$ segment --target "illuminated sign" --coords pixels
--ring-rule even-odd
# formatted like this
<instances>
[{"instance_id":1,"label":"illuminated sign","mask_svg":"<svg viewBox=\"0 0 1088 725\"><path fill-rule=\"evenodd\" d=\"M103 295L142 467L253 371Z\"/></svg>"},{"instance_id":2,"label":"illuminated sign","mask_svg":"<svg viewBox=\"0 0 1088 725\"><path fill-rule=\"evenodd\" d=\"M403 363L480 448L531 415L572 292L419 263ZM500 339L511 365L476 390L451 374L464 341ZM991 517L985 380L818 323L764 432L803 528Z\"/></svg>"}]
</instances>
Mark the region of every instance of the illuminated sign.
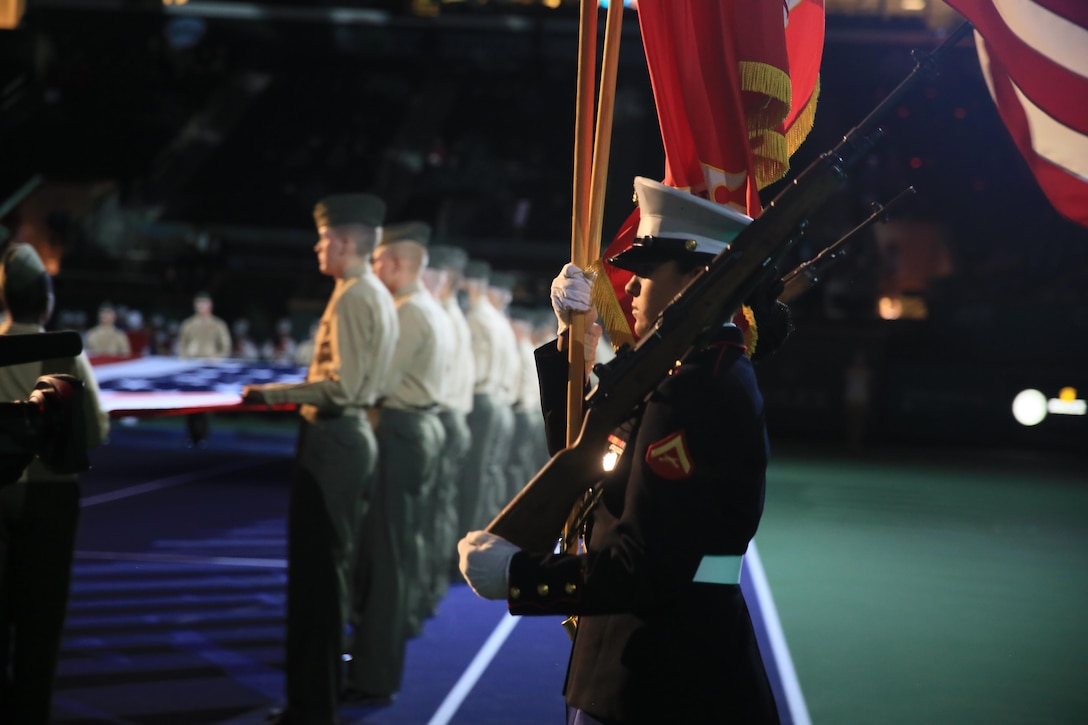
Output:
<instances>
[{"instance_id":1,"label":"illuminated sign","mask_svg":"<svg viewBox=\"0 0 1088 725\"><path fill-rule=\"evenodd\" d=\"M1033 426L1042 422L1048 414L1059 415L1072 415L1083 416L1088 414L1088 403L1083 399L1078 399L1076 389L1068 386L1061 389L1057 398L1049 398L1039 390L1027 389L1020 392L1015 398L1012 405L1012 411L1016 420L1024 426Z\"/></svg>"}]
</instances>

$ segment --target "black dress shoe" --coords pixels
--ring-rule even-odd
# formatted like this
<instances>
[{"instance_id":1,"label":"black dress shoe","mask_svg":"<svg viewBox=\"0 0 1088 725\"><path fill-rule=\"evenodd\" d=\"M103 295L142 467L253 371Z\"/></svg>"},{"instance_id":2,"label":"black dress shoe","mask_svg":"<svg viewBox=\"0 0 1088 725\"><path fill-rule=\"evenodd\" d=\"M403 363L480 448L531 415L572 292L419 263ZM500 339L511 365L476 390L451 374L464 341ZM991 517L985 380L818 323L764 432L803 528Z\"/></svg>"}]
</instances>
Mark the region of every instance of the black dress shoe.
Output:
<instances>
[{"instance_id":1,"label":"black dress shoe","mask_svg":"<svg viewBox=\"0 0 1088 725\"><path fill-rule=\"evenodd\" d=\"M396 697L395 693L388 694L372 693L365 692L352 688L345 688L341 694L341 704L357 707L385 707L391 705L394 701Z\"/></svg>"}]
</instances>

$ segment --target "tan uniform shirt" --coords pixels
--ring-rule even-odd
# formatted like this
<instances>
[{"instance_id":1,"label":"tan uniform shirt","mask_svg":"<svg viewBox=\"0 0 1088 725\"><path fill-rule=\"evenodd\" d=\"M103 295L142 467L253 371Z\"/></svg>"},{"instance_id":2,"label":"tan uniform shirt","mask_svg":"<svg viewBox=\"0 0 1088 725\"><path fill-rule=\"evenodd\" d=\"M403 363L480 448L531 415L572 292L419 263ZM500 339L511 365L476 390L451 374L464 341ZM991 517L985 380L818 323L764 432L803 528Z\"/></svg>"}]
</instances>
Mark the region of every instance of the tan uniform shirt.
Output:
<instances>
[{"instance_id":1,"label":"tan uniform shirt","mask_svg":"<svg viewBox=\"0 0 1088 725\"><path fill-rule=\"evenodd\" d=\"M472 344L472 338L467 320L455 296L451 296L441 304L450 320L454 349L450 357L450 365L448 370L449 382L447 389L448 397L447 408L466 414L472 411L475 379L475 363Z\"/></svg>"},{"instance_id":2,"label":"tan uniform shirt","mask_svg":"<svg viewBox=\"0 0 1088 725\"><path fill-rule=\"evenodd\" d=\"M183 358L225 358L231 355L232 349L230 333L224 321L214 315L208 316L193 315L185 320L179 328L177 340L177 355Z\"/></svg>"},{"instance_id":3,"label":"tan uniform shirt","mask_svg":"<svg viewBox=\"0 0 1088 725\"><path fill-rule=\"evenodd\" d=\"M261 386L268 403L302 403L302 415L312 420L318 412L336 414L348 409L363 409L371 406L386 387L399 334L399 324L392 296L364 262L349 268L343 278L338 280L320 321L314 344L314 356L304 383Z\"/></svg>"},{"instance_id":4,"label":"tan uniform shirt","mask_svg":"<svg viewBox=\"0 0 1088 725\"><path fill-rule=\"evenodd\" d=\"M85 353L112 356L127 356L131 354L131 347L127 335L113 325L98 325L87 331L84 345Z\"/></svg>"},{"instance_id":5,"label":"tan uniform shirt","mask_svg":"<svg viewBox=\"0 0 1088 725\"><path fill-rule=\"evenodd\" d=\"M498 397L502 395L506 372L507 356L503 345L501 324L506 324L505 319L485 296L481 295L471 306L466 316L470 331L475 368L474 392Z\"/></svg>"},{"instance_id":6,"label":"tan uniform shirt","mask_svg":"<svg viewBox=\"0 0 1088 725\"><path fill-rule=\"evenodd\" d=\"M526 339L517 341L519 356L519 382L516 406L518 410L538 415L541 408L538 379L536 369L535 353L532 343Z\"/></svg>"},{"instance_id":7,"label":"tan uniform shirt","mask_svg":"<svg viewBox=\"0 0 1088 725\"><path fill-rule=\"evenodd\" d=\"M386 395L383 406L396 409L413 410L435 410L446 397L446 384L445 367L452 356L453 346L452 332L445 313L433 296L417 281L397 291L395 301L400 331Z\"/></svg>"},{"instance_id":8,"label":"tan uniform shirt","mask_svg":"<svg viewBox=\"0 0 1088 725\"><path fill-rule=\"evenodd\" d=\"M60 373L73 375L84 382L83 403L86 448L94 448L107 438L109 430L109 417L101 405L98 385L92 369L85 355L81 353L73 358L48 361L46 368L50 374ZM0 401L20 401L27 400L37 380L43 373L43 362L31 362L0 367ZM36 481L50 481L71 480L75 478L75 474L55 474L47 470L38 459L33 459L20 480ZM0 325L0 334L33 334L45 332L40 325L5 322Z\"/></svg>"},{"instance_id":9,"label":"tan uniform shirt","mask_svg":"<svg viewBox=\"0 0 1088 725\"><path fill-rule=\"evenodd\" d=\"M496 308L494 318L496 335L500 348L503 361L499 390L499 400L505 404L512 406L516 404L520 396L521 380L521 358L516 337L509 318Z\"/></svg>"},{"instance_id":10,"label":"tan uniform shirt","mask_svg":"<svg viewBox=\"0 0 1088 725\"><path fill-rule=\"evenodd\" d=\"M313 339L308 339L299 343L296 349L293 362L298 365L309 365L313 357L315 348L315 344Z\"/></svg>"}]
</instances>

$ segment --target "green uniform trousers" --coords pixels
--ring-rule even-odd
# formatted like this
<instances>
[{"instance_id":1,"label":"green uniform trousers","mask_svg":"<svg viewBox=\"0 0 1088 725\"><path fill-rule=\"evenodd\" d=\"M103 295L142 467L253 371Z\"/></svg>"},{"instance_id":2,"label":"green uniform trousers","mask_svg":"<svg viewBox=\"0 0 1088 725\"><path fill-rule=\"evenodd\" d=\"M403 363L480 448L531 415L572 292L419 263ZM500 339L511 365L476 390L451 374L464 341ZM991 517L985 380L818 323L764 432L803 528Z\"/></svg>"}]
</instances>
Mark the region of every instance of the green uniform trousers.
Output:
<instances>
[{"instance_id":1,"label":"green uniform trousers","mask_svg":"<svg viewBox=\"0 0 1088 725\"><path fill-rule=\"evenodd\" d=\"M458 531L462 535L472 530L483 528L491 519L485 518L489 502L484 497L488 462L493 458L492 449L495 443L495 436L498 416L497 407L491 395L478 393L473 397L473 408L466 418L471 434L471 445L464 464L458 487Z\"/></svg>"},{"instance_id":2,"label":"green uniform trousers","mask_svg":"<svg viewBox=\"0 0 1088 725\"><path fill-rule=\"evenodd\" d=\"M463 532L458 530L458 483L471 443L471 433L464 413L447 410L438 414L446 435L446 441L440 461L438 481L434 498L435 504L434 526L435 540L432 562L431 608L435 609L447 593L451 572L456 571L458 556L456 545Z\"/></svg>"},{"instance_id":3,"label":"green uniform trousers","mask_svg":"<svg viewBox=\"0 0 1088 725\"><path fill-rule=\"evenodd\" d=\"M505 506L510 500L508 493L512 487L507 469L514 440L515 415L511 405L497 403L495 407L496 417L489 459L486 465L484 483L484 491L481 497L484 507L480 529L487 525ZM524 482L515 489L520 490Z\"/></svg>"},{"instance_id":4,"label":"green uniform trousers","mask_svg":"<svg viewBox=\"0 0 1088 725\"><path fill-rule=\"evenodd\" d=\"M288 558L286 675L287 711L293 723L322 725L336 722L340 691L344 625L349 610L350 571L360 523L367 509L374 483L377 460L377 442L366 416L348 415L302 422L291 489L288 518Z\"/></svg>"},{"instance_id":5,"label":"green uniform trousers","mask_svg":"<svg viewBox=\"0 0 1088 725\"><path fill-rule=\"evenodd\" d=\"M434 492L438 475L438 464L445 437L444 428L435 413L384 408L376 431L379 444L379 476L373 504L360 529L360 543L354 576L352 661L349 670L350 684L355 690L372 695L390 695L399 691L403 672L405 642L412 617L418 617L423 608L421 603L429 578L428 546L423 541L431 541L431 534L423 530L426 504Z\"/></svg>"}]
</instances>

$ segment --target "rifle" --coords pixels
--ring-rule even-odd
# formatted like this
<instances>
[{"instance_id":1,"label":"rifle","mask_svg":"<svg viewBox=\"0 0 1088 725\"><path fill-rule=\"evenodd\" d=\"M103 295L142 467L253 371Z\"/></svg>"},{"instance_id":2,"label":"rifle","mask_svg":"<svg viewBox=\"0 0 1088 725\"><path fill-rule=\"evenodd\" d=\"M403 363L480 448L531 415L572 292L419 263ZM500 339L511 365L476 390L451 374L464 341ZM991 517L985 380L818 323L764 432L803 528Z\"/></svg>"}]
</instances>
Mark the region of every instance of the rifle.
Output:
<instances>
[{"instance_id":1,"label":"rifle","mask_svg":"<svg viewBox=\"0 0 1088 725\"><path fill-rule=\"evenodd\" d=\"M914 186L909 186L885 204L874 203L870 216L833 243L826 247L813 258L800 264L788 273L781 277L782 291L777 299L786 303L793 301L817 284L827 270L847 254L849 243L855 240L860 232L878 221L886 221L891 208L915 192Z\"/></svg>"},{"instance_id":2,"label":"rifle","mask_svg":"<svg viewBox=\"0 0 1088 725\"><path fill-rule=\"evenodd\" d=\"M776 271L778 264L802 234L810 216L826 202L847 178L847 171L867 154L884 133L873 123L903 95L921 71L932 69L936 60L972 28L966 21L932 52L923 56L915 54L915 67L885 99L832 149L822 154L772 200L765 210L664 309L649 332L633 347L625 346L611 362L593 368L600 382L586 398L586 412L579 435L568 447L558 452L488 525L487 530L504 538L523 549L539 552L553 551L560 531L580 497L600 479L602 454L608 435L649 395L667 373L692 350L696 349L733 315L760 284Z\"/></svg>"}]
</instances>

